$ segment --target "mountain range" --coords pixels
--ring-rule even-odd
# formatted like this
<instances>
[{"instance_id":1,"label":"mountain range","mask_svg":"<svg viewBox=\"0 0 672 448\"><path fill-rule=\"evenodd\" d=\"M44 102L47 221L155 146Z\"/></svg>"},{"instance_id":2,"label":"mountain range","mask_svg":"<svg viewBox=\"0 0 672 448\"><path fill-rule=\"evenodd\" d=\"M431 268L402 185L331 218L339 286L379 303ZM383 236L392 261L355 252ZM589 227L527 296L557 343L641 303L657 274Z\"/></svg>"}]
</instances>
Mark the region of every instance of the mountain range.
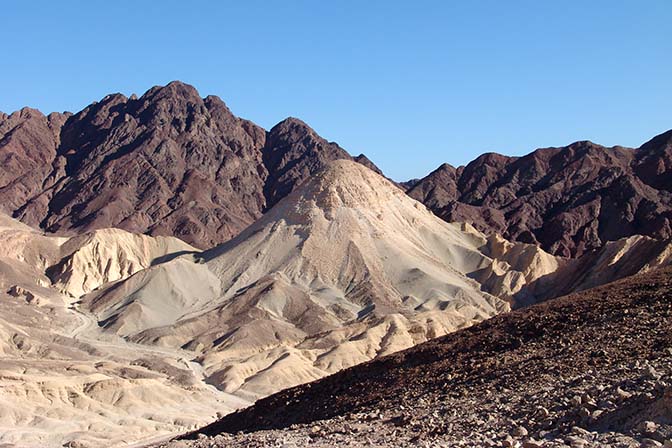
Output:
<instances>
[{"instance_id":1,"label":"mountain range","mask_svg":"<svg viewBox=\"0 0 672 448\"><path fill-rule=\"evenodd\" d=\"M630 307L643 317L645 306L626 295L647 293L646 282L666 298L665 267L672 265L672 158L672 130L637 148L607 148L587 142L537 150L520 158L487 153L464 167L443 165L423 179L401 182L390 180L364 155L353 157L336 143L326 141L300 119L288 118L267 131L249 121L235 117L217 96L202 98L193 87L175 81L139 96L109 95L79 112L45 115L31 108L0 117L0 241L6 250L0 256L0 402L0 443L16 446L141 446L198 428L269 395L278 394L203 431L213 437L221 431L270 429L345 416L363 396L351 378L363 378L397 358L416 366L431 353L440 360L426 367L439 384L385 374L368 404L418 382L434 391L453 383L439 372L455 357L463 363L454 374L473 378L476 364L507 367L522 344L536 360L572 328L603 328L597 314ZM342 382L332 414L322 396L295 401L286 394L332 386ZM466 354L475 343L485 352L468 359L433 348L450 332ZM527 326L544 327L552 333L506 342ZM403 412L398 429L405 434L413 417ZM589 312L595 294L606 299ZM411 445L419 440L405 435L397 440ZM585 339L571 339L568 346L577 347ZM556 424L553 437L567 435ZM608 290L620 294L611 304ZM620 327L609 326L612 339Z\"/></svg>"},{"instance_id":2,"label":"mountain range","mask_svg":"<svg viewBox=\"0 0 672 448\"><path fill-rule=\"evenodd\" d=\"M318 136L309 126L296 118L288 118L267 131L247 120L235 117L217 96L200 97L196 89L179 81L153 88L140 97L112 94L76 113L49 113L48 117L28 107L10 115L0 114L0 210L27 224L49 232L70 233L110 227L154 235L173 235L201 249L230 240L332 159L353 159L377 172L382 173L364 154L352 158L343 148ZM424 178L398 185L446 221L469 222L482 232L499 234L510 240L538 244L551 254L573 258L611 241L637 234L666 239L672 236L672 192L669 180L672 168L672 130L634 149L619 147L607 148L584 140L564 147L539 149L521 158L488 153L459 168L444 164Z\"/></svg>"},{"instance_id":3,"label":"mountain range","mask_svg":"<svg viewBox=\"0 0 672 448\"><path fill-rule=\"evenodd\" d=\"M0 151L3 169L0 175L0 196L2 210L28 224L52 232L68 233L111 227L155 235L171 235L202 248L226 241L260 217L263 212L294 189L296 185L324 166L326 161L351 157L340 147L323 139L299 119L287 118L268 132L251 122L235 117L221 100L213 95L202 99L193 87L174 81L164 87L152 88L139 98L112 94L76 113L44 115L36 110L25 108L10 115L0 114ZM356 159L373 167L365 156Z\"/></svg>"}]
</instances>

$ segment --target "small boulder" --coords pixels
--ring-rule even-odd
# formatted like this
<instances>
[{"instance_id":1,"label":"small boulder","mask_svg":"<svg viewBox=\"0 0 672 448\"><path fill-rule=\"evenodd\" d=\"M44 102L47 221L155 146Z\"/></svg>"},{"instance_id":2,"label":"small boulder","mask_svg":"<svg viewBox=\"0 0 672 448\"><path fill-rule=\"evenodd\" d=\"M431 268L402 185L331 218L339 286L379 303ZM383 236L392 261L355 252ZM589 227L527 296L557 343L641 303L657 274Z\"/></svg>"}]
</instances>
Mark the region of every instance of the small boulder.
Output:
<instances>
[{"instance_id":1,"label":"small boulder","mask_svg":"<svg viewBox=\"0 0 672 448\"><path fill-rule=\"evenodd\" d=\"M524 437L528 435L528 431L526 428L522 426L518 426L512 431L511 435L515 437Z\"/></svg>"}]
</instances>

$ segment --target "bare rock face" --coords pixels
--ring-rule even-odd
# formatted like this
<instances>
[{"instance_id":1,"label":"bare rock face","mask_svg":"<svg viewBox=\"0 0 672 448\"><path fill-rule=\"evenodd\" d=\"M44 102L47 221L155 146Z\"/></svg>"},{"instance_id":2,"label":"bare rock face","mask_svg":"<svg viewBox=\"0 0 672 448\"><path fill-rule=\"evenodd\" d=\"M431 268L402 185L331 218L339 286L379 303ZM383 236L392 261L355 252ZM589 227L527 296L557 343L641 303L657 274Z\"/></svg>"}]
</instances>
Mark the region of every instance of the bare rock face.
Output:
<instances>
[{"instance_id":1,"label":"bare rock face","mask_svg":"<svg viewBox=\"0 0 672 448\"><path fill-rule=\"evenodd\" d=\"M288 118L272 128L268 134L264 151L264 163L269 172L269 177L265 187L265 193L268 201L266 206L271 207L288 194L303 180L324 168L330 160L351 159L350 155L336 143L329 142L322 138L304 122L295 118Z\"/></svg>"},{"instance_id":2,"label":"bare rock face","mask_svg":"<svg viewBox=\"0 0 672 448\"><path fill-rule=\"evenodd\" d=\"M455 168L445 164L413 186L408 192L410 196L424 203L437 214L448 221L467 221L485 233L499 233L511 240L539 244L546 250L556 255L574 257L603 246L606 242L637 234L641 234L657 238L669 238L672 234L670 223L672 219L671 173L672 163L672 134L668 132L650 141L637 150L619 147L607 148L585 141L575 143L566 147L540 149L521 158L490 154L482 155L465 167Z\"/></svg>"},{"instance_id":3,"label":"bare rock face","mask_svg":"<svg viewBox=\"0 0 672 448\"><path fill-rule=\"evenodd\" d=\"M45 191L39 201L30 201L18 214L18 218L40 214L42 202L48 202L48 210L43 211L42 227L51 232L75 229L88 230L107 227L116 227L156 235L171 234L198 245L208 245L230 237L258 217L265 201L262 192L264 171L260 150L265 138L264 131L251 123L234 117L221 100L215 97L200 98L194 87L175 82L163 87L155 87L137 100L130 100L120 94L110 95L68 119L61 130L61 142L56 156L65 160L63 177L51 191Z\"/></svg>"},{"instance_id":4,"label":"bare rock face","mask_svg":"<svg viewBox=\"0 0 672 448\"><path fill-rule=\"evenodd\" d=\"M0 114L0 210L28 224L50 232L71 233L114 227L134 232L175 236L198 247L210 247L229 239L260 217L263 212L332 160L352 158L344 149L323 139L302 121L290 118L275 126L269 133L252 122L235 117L217 96L201 98L194 87L180 82L172 82L166 86L152 88L139 98L115 94L109 95L74 115L52 114L46 117L38 111L26 108L11 115ZM356 160L380 172L363 154Z\"/></svg>"},{"instance_id":5,"label":"bare rock face","mask_svg":"<svg viewBox=\"0 0 672 448\"><path fill-rule=\"evenodd\" d=\"M10 213L20 208L34 197L53 184L55 177L51 174L59 171L58 166L54 166L59 140L60 129L68 116L64 114L53 113L47 116L36 110L28 108L24 108L9 115L0 113L0 181L0 212ZM39 222L38 217L26 216L26 221L32 224Z\"/></svg>"}]
</instances>

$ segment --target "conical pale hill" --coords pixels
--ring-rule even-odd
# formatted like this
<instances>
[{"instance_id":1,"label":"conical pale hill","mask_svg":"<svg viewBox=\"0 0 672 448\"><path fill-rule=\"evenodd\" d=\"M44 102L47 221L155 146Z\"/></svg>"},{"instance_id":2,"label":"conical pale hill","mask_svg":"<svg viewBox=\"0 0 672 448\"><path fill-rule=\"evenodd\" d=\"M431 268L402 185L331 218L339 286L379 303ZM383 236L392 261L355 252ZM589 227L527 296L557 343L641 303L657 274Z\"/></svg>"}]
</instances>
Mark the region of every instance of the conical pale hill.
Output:
<instances>
[{"instance_id":1,"label":"conical pale hill","mask_svg":"<svg viewBox=\"0 0 672 448\"><path fill-rule=\"evenodd\" d=\"M307 182L236 239L204 254L206 260L222 281L226 297L232 297L240 289L274 272L283 272L290 282L309 288L315 300L344 299L359 308L358 313L365 312L367 307L386 315L390 310L413 309L428 301L443 302L459 300L472 307L484 317L501 307L497 300L482 292L479 285L465 276L490 264L491 260L478 251L485 241L480 233L467 231L462 224L447 224L436 218L421 204L412 200L387 180L361 165L348 161L335 161L318 177Z\"/></svg>"},{"instance_id":2,"label":"conical pale hill","mask_svg":"<svg viewBox=\"0 0 672 448\"><path fill-rule=\"evenodd\" d=\"M508 303L487 291L507 296L535 278L528 265L512 268L515 263L495 261L487 253L494 250L483 235L468 225L444 222L383 177L354 161L333 161L323 172L307 181L236 238L196 257L182 257L138 273L125 281L91 295L86 302L109 329L138 342L191 349L200 352L211 381L227 391L254 398L285 387L309 381L341 369L407 347L479 321L509 309ZM168 298L156 278L180 271L186 278L202 278L211 288L179 288ZM202 268L206 268L221 283L216 286ZM175 318L172 324L155 325ZM159 315L162 308L171 316Z\"/></svg>"}]
</instances>

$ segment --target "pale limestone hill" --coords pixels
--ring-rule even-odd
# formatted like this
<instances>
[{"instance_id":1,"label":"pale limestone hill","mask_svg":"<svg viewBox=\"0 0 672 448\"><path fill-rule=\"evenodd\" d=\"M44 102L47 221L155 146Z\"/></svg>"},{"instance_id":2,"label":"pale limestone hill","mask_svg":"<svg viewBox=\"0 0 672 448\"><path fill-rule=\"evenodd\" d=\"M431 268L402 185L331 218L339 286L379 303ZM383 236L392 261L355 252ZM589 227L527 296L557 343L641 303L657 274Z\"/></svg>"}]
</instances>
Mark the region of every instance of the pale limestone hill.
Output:
<instances>
[{"instance_id":1,"label":"pale limestone hill","mask_svg":"<svg viewBox=\"0 0 672 448\"><path fill-rule=\"evenodd\" d=\"M60 248L61 261L49 269L49 274L56 287L65 294L78 298L104 284L123 279L143 269L150 267L152 263L166 256L176 256L183 253L196 252L195 248L174 237L151 236L136 234L119 229L102 229L93 231L68 239Z\"/></svg>"},{"instance_id":2,"label":"pale limestone hill","mask_svg":"<svg viewBox=\"0 0 672 448\"><path fill-rule=\"evenodd\" d=\"M152 345L186 348L200 353L210 381L227 392L253 398L314 379L384 354L388 354L480 321L509 309L508 303L497 296L510 297L529 283L557 268L556 259L529 245L496 243L466 224L443 222L380 175L356 163L339 160L277 204L265 216L229 242L194 257L181 257L134 275L124 281L87 296L84 301L106 327L132 340ZM195 285L164 291L170 277L182 284Z\"/></svg>"}]
</instances>

